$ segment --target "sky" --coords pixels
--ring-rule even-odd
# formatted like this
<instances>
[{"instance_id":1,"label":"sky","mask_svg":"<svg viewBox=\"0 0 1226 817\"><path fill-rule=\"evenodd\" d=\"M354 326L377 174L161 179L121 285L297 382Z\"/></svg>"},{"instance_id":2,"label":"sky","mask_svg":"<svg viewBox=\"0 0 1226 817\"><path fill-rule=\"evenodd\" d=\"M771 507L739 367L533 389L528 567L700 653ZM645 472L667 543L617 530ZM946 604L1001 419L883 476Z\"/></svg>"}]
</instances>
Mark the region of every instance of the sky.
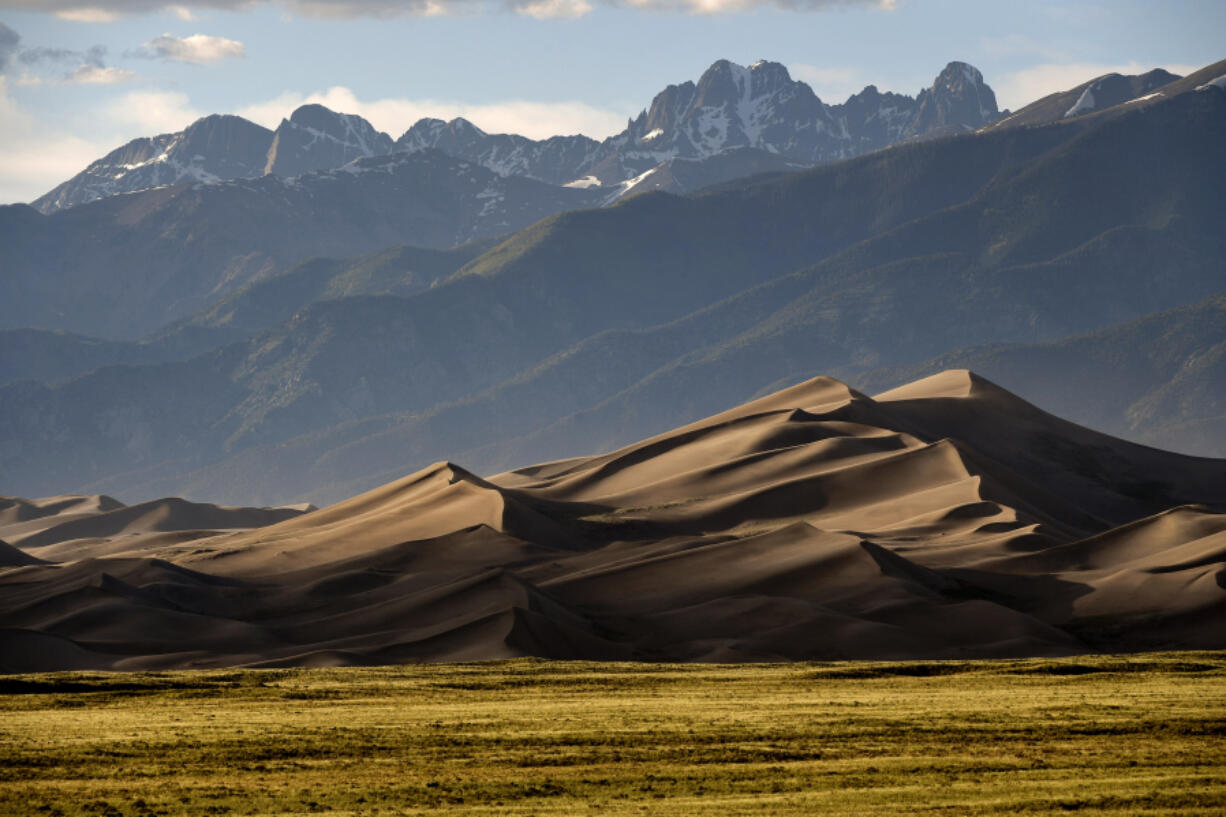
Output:
<instances>
[{"instance_id":1,"label":"sky","mask_svg":"<svg viewBox=\"0 0 1226 817\"><path fill-rule=\"evenodd\" d=\"M321 102L337 111L360 114L395 138L420 117L466 117L489 132L513 132L537 138L576 132L599 138L616 133L666 85L696 79L715 59L779 61L828 103L837 103L866 86L915 95L952 59L978 66L1004 110L1112 71L1135 73L1159 66L1183 74L1226 57L1226 1L1210 0L1080 2L1076 0L610 0L232 0L0 0L0 203L30 201L129 139L175 131L208 113L235 113L272 128L302 102Z\"/></svg>"}]
</instances>

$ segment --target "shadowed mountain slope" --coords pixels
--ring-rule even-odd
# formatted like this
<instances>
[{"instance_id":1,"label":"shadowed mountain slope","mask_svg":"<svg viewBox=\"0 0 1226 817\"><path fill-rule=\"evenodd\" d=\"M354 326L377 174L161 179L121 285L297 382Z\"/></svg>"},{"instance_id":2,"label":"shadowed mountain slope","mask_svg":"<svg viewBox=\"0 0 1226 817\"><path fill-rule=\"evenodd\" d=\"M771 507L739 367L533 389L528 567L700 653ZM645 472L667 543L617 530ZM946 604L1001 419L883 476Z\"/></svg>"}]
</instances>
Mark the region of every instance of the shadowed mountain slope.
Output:
<instances>
[{"instance_id":1,"label":"shadowed mountain slope","mask_svg":"<svg viewBox=\"0 0 1226 817\"><path fill-rule=\"evenodd\" d=\"M320 171L285 180L272 175L211 185L178 185L107 198L45 216L24 205L0 206L0 240L6 248L6 274L0 281L0 327L62 329L109 338L135 339L209 306L240 288L310 256L348 257L406 244L439 250L513 232L556 212L598 204L595 192L553 186L522 177L503 178L486 169L431 151L364 158L336 170Z\"/></svg>"},{"instance_id":2,"label":"shadowed mountain slope","mask_svg":"<svg viewBox=\"0 0 1226 817\"><path fill-rule=\"evenodd\" d=\"M872 391L952 366L973 368L1057 414L1111 433L1160 447L1205 456L1226 456L1226 437L1221 433L1226 412L1226 295L1215 295L1191 306L1169 310L1095 332L1049 343L995 345L958 351L915 366L883 368L853 378L858 386Z\"/></svg>"},{"instance_id":3,"label":"shadowed mountain slope","mask_svg":"<svg viewBox=\"0 0 1226 817\"><path fill-rule=\"evenodd\" d=\"M31 206L43 213L50 213L121 193L189 182L217 182L238 178L252 178L263 174L269 148L274 136L273 132L240 117L228 115L211 115L197 120L181 132L133 140L92 163L83 171L32 202Z\"/></svg>"},{"instance_id":4,"label":"shadowed mountain slope","mask_svg":"<svg viewBox=\"0 0 1226 817\"><path fill-rule=\"evenodd\" d=\"M824 105L805 83L792 80L783 64L761 61L746 67L718 59L697 81L668 86L625 130L600 142L581 135L560 135L537 141L513 134L489 134L461 117L448 122L429 118L419 120L395 142L360 116L335 112L315 103L300 106L272 132L236 116L211 115L196 121L182 132L137 139L109 153L31 204L45 214L111 196L182 183L214 183L269 174L287 178L314 171L334 169L359 159L430 149L483 166L502 176L523 176L556 185L605 184L610 201L630 181L657 166L678 159L709 159L724 151L750 148L804 165L840 159L908 139L939 135L985 125L997 116L994 95L977 70L965 63L951 62L917 98L891 93L880 95L872 85L843 105ZM745 173L744 162L719 163L722 174Z\"/></svg>"},{"instance_id":5,"label":"shadowed mountain slope","mask_svg":"<svg viewBox=\"0 0 1226 817\"><path fill-rule=\"evenodd\" d=\"M53 382L110 365L134 365L185 360L243 338L281 322L316 301L361 295L406 295L429 288L499 242L496 238L444 250L397 246L354 259L310 258L278 273L245 286L190 317L173 323L140 341L109 341L58 331L24 329L0 331L0 384L26 379Z\"/></svg>"},{"instance_id":6,"label":"shadowed mountain slope","mask_svg":"<svg viewBox=\"0 0 1226 817\"><path fill-rule=\"evenodd\" d=\"M0 554L0 645L22 651L25 669L320 665L487 659L521 655L573 658L705 661L1056 655L1100 651L1226 647L1220 612L1226 602L1226 461L1191 458L1126 443L1056 419L968 371L951 370L871 398L829 378L818 378L606 454L539 464L483 479L447 461L324 509L245 531L174 535L183 528L235 518L246 528L268 521L266 512L194 512L187 502L80 511L84 498L13 503L4 514L73 512L76 518L16 542ZM1137 489L1137 479L1163 482L1162 496Z\"/></svg>"},{"instance_id":7,"label":"shadowed mountain slope","mask_svg":"<svg viewBox=\"0 0 1226 817\"><path fill-rule=\"evenodd\" d=\"M131 492L149 497L189 491L235 502L334 499L389 479L407 461L426 462L458 451L482 468L621 445L640 434L701 416L706 405L736 403L786 380L824 370L848 375L887 365L910 365L977 343L1050 341L1192 302L1220 290L1226 248L1217 223L1223 204L1226 92L1213 89L1181 95L1116 117L975 135L896 148L841 164L682 198L654 193L603 210L568 213L539 223L478 257L445 282L410 297L358 297L318 302L259 336L178 365L104 370L55 387L26 383L0 389L0 406L14 420L0 447L17 480L5 490Z\"/></svg>"},{"instance_id":8,"label":"shadowed mountain slope","mask_svg":"<svg viewBox=\"0 0 1226 817\"><path fill-rule=\"evenodd\" d=\"M1080 117L1096 116L1107 117L1118 115L1132 108L1147 105L1198 89L1226 75L1226 59L1209 65L1183 78L1160 69L1155 69L1143 74L1126 76L1114 73L1099 77L1068 90L1055 93L1042 98L985 126L984 130L1043 124Z\"/></svg>"}]
</instances>

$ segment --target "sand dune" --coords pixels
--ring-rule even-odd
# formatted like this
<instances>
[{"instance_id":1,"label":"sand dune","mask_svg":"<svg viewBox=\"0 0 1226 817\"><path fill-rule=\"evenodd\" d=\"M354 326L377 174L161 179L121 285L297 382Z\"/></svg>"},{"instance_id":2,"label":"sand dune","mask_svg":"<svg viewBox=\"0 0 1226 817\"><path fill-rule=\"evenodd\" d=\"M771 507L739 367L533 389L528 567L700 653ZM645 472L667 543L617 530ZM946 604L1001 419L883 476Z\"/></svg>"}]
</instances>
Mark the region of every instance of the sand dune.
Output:
<instances>
[{"instance_id":1,"label":"sand dune","mask_svg":"<svg viewBox=\"0 0 1226 817\"><path fill-rule=\"evenodd\" d=\"M121 502L105 495L66 495L34 499L25 499L0 496L0 535L14 542L72 520L92 518L98 514L125 507Z\"/></svg>"},{"instance_id":2,"label":"sand dune","mask_svg":"<svg viewBox=\"0 0 1226 817\"><path fill-rule=\"evenodd\" d=\"M77 540L110 540L120 537L164 532L229 530L270 525L308 512L306 508L230 508L171 497L133 505L125 505L109 497L52 497L48 499L16 499L0 496L0 536L24 548L36 548Z\"/></svg>"},{"instance_id":3,"label":"sand dune","mask_svg":"<svg viewBox=\"0 0 1226 817\"><path fill-rule=\"evenodd\" d=\"M225 509L168 499L126 508L104 498L6 499L0 510L0 646L0 670L319 665L486 659L522 655L578 658L703 661L1054 655L1103 650L1226 646L1226 461L1185 457L1131 444L1065 423L967 371L948 371L871 398L828 378L816 379L607 454L543 463L484 479L446 461L323 510Z\"/></svg>"},{"instance_id":4,"label":"sand dune","mask_svg":"<svg viewBox=\"0 0 1226 817\"><path fill-rule=\"evenodd\" d=\"M0 568L5 567L10 567L27 565L40 563L41 560L31 556L1 540L0 541Z\"/></svg>"}]
</instances>

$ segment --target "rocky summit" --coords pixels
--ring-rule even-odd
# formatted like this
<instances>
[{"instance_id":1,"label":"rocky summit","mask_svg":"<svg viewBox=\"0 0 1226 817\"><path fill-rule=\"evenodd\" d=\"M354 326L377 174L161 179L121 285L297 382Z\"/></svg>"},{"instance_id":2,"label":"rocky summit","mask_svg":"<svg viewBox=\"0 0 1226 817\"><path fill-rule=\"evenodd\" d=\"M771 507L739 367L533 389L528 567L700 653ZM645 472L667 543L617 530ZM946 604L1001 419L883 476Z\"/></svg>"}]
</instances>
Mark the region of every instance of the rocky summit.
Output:
<instances>
[{"instance_id":1,"label":"rocky summit","mask_svg":"<svg viewBox=\"0 0 1226 817\"><path fill-rule=\"evenodd\" d=\"M515 134L490 134L465 119L421 119L395 140L360 116L335 112L317 103L300 106L272 132L238 117L216 115L203 118L182 132L132 140L32 203L45 214L116 194L182 183L210 183L270 174L287 178L314 171L337 168L351 161L393 153L433 149L483 166L503 176L524 176L556 185L609 188L608 204L633 189L643 190L641 176L675 159L702 160L730 150L753 149L776 155L792 163L816 164L845 158L906 140L976 128L998 117L994 94L974 67L954 61L917 97L881 92L871 85L842 104L826 105L806 83L793 79L783 64L762 60L745 67L721 58L694 81L667 86L622 132L600 141L581 135L559 135L539 141ZM723 173L745 162L722 163Z\"/></svg>"}]
</instances>

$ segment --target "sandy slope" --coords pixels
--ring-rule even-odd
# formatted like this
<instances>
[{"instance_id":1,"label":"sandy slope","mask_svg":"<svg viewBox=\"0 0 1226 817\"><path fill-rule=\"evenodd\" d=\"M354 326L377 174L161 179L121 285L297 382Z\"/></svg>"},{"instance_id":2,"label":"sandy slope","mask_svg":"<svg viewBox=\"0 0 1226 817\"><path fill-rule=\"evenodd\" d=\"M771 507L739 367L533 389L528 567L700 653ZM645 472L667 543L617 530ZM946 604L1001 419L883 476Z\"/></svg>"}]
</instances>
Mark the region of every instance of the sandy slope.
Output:
<instances>
[{"instance_id":1,"label":"sandy slope","mask_svg":"<svg viewBox=\"0 0 1226 817\"><path fill-rule=\"evenodd\" d=\"M224 509L168 499L129 508L102 497L9 502L0 509L0 669L128 668L233 665L312 665L478 659L520 655L617 659L760 660L1028 655L1226 645L1226 462L1180 456L1125 443L1054 418L967 371L948 371L872 398L821 377L608 454L541 464L485 479L445 462L308 515L282 510Z\"/></svg>"}]
</instances>

